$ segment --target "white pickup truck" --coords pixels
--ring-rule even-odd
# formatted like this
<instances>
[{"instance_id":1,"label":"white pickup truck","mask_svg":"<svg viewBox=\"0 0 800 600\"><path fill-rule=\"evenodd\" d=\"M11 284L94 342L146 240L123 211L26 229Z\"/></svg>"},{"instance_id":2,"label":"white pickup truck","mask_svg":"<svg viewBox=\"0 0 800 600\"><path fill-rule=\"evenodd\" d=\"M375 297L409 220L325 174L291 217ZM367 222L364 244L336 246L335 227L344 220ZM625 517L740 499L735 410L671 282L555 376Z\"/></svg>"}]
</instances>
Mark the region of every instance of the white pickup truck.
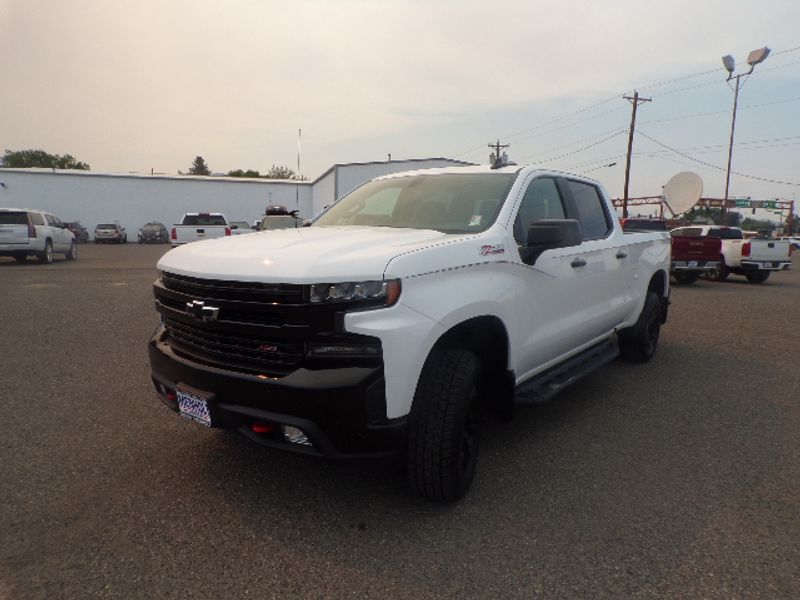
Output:
<instances>
[{"instance_id":1,"label":"white pickup truck","mask_svg":"<svg viewBox=\"0 0 800 600\"><path fill-rule=\"evenodd\" d=\"M735 227L711 226L693 226L682 229L697 237L715 237L721 239L721 253L719 265L709 276L714 280L723 281L732 273L746 277L749 282L759 284L765 282L772 272L789 269L791 265L791 244L787 241L768 238L754 238L746 239L742 230Z\"/></svg>"},{"instance_id":2,"label":"white pickup truck","mask_svg":"<svg viewBox=\"0 0 800 600\"><path fill-rule=\"evenodd\" d=\"M359 187L320 215L310 227L273 231L187 245L163 255L153 293L162 323L149 342L152 379L157 393L170 409L205 426L237 430L259 444L325 457L385 456L404 452L412 486L433 500L455 501L465 493L475 474L481 423L486 412L510 418L515 403L541 402L617 356L644 363L654 355L669 305L670 238L666 232L623 232L607 196L595 180L530 167L484 166L426 170L385 176Z\"/></svg>"},{"instance_id":3,"label":"white pickup truck","mask_svg":"<svg viewBox=\"0 0 800 600\"><path fill-rule=\"evenodd\" d=\"M223 213L185 213L180 224L173 225L171 232L171 242L173 247L192 242L201 240L217 238L231 235L231 230Z\"/></svg>"}]
</instances>

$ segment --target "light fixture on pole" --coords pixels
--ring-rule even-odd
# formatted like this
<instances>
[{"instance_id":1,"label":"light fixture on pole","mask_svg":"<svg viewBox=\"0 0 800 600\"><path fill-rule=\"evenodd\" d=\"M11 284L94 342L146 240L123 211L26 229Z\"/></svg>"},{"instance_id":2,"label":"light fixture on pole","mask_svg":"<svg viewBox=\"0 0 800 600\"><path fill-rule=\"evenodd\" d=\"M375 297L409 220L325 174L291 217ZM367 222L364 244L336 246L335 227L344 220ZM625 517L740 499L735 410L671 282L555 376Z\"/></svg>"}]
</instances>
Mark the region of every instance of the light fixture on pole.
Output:
<instances>
[{"instance_id":1,"label":"light fixture on pole","mask_svg":"<svg viewBox=\"0 0 800 600\"><path fill-rule=\"evenodd\" d=\"M734 91L734 101L731 126L725 188L724 200L721 212L721 218L724 225L725 205L729 196L729 188L732 159L732 151L734 139L736 117L741 78L749 76L753 71L756 65L761 63L768 57L770 50L767 46L759 49L751 51L748 56L747 62L750 67L748 72L733 76L733 74L736 64L732 55L727 55L722 57L723 65L728 73L727 83L732 79L736 80Z\"/></svg>"}]
</instances>

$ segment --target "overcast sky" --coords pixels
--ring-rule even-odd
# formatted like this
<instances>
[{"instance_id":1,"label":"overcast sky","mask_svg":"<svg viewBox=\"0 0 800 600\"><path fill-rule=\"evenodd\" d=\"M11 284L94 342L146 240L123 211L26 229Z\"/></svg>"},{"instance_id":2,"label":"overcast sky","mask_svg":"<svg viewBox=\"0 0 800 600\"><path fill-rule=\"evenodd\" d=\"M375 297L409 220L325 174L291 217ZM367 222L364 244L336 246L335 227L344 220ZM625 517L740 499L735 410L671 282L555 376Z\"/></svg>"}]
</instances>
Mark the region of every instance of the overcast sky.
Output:
<instances>
[{"instance_id":1,"label":"overcast sky","mask_svg":"<svg viewBox=\"0 0 800 600\"><path fill-rule=\"evenodd\" d=\"M489 140L509 141L513 160L594 175L616 197L622 190L630 104L620 96L636 88L653 102L640 106L631 185L632 196L658 194L670 175L689 169L703 176L706 196L723 196L726 160L733 94L726 83L720 57L731 52L745 71L748 51L767 45L773 52L741 89L733 170L749 175L800 185L800 1L657 1L580 2L429 0L154 1L146 0L0 0L0 54L3 58L0 103L0 149L40 148L52 153L70 153L99 172L175 172L188 169L195 155L202 155L215 173L238 168L266 171L273 163L297 168L297 129L302 128L301 173L312 179L334 163L441 156L486 163ZM732 176L731 195L796 198L800 187Z\"/></svg>"}]
</instances>

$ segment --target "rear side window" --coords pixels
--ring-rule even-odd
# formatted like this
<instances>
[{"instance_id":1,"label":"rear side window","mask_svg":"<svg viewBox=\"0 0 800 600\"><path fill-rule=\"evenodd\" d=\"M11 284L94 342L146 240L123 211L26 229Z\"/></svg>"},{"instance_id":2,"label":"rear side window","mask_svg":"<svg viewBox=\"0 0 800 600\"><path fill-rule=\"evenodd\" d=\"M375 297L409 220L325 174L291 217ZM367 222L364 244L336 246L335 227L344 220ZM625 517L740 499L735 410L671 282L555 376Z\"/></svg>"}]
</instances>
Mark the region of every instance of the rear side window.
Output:
<instances>
[{"instance_id":1,"label":"rear side window","mask_svg":"<svg viewBox=\"0 0 800 600\"><path fill-rule=\"evenodd\" d=\"M537 178L532 181L528 187L522 200L514 225L514 238L520 244L526 244L528 230L532 222L545 219L565 219L565 214L561 198L554 180L550 178Z\"/></svg>"},{"instance_id":2,"label":"rear side window","mask_svg":"<svg viewBox=\"0 0 800 600\"><path fill-rule=\"evenodd\" d=\"M674 230L671 232L671 236L700 237L702 236L702 229L695 227L688 227Z\"/></svg>"},{"instance_id":3,"label":"rear side window","mask_svg":"<svg viewBox=\"0 0 800 600\"><path fill-rule=\"evenodd\" d=\"M571 193L578 213L576 216L582 227L584 236L584 240L599 239L607 236L611 229L609 218L600 192L594 185L572 180L565 180Z\"/></svg>"},{"instance_id":4,"label":"rear side window","mask_svg":"<svg viewBox=\"0 0 800 600\"><path fill-rule=\"evenodd\" d=\"M723 239L743 239L743 235L741 231L736 229L724 228L713 228L709 230L707 235L710 237L717 237Z\"/></svg>"},{"instance_id":5,"label":"rear side window","mask_svg":"<svg viewBox=\"0 0 800 600\"><path fill-rule=\"evenodd\" d=\"M182 225L203 226L226 225L226 221L222 215L185 215Z\"/></svg>"},{"instance_id":6,"label":"rear side window","mask_svg":"<svg viewBox=\"0 0 800 600\"><path fill-rule=\"evenodd\" d=\"M0 225L28 225L27 213L23 212L0 212Z\"/></svg>"}]
</instances>

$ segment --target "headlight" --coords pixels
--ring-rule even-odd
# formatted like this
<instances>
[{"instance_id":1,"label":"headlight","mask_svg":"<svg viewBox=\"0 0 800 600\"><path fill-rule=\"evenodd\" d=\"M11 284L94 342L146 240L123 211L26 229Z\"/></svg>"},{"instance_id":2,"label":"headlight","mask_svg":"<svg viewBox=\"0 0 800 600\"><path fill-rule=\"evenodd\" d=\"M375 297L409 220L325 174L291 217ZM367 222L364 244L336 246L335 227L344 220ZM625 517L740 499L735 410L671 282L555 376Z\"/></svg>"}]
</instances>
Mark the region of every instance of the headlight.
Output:
<instances>
[{"instance_id":1,"label":"headlight","mask_svg":"<svg viewBox=\"0 0 800 600\"><path fill-rule=\"evenodd\" d=\"M377 281L355 282L312 284L309 291L309 300L313 303L359 301L381 301L386 306L390 306L396 303L399 298L401 290L401 283L399 279L387 281Z\"/></svg>"}]
</instances>

